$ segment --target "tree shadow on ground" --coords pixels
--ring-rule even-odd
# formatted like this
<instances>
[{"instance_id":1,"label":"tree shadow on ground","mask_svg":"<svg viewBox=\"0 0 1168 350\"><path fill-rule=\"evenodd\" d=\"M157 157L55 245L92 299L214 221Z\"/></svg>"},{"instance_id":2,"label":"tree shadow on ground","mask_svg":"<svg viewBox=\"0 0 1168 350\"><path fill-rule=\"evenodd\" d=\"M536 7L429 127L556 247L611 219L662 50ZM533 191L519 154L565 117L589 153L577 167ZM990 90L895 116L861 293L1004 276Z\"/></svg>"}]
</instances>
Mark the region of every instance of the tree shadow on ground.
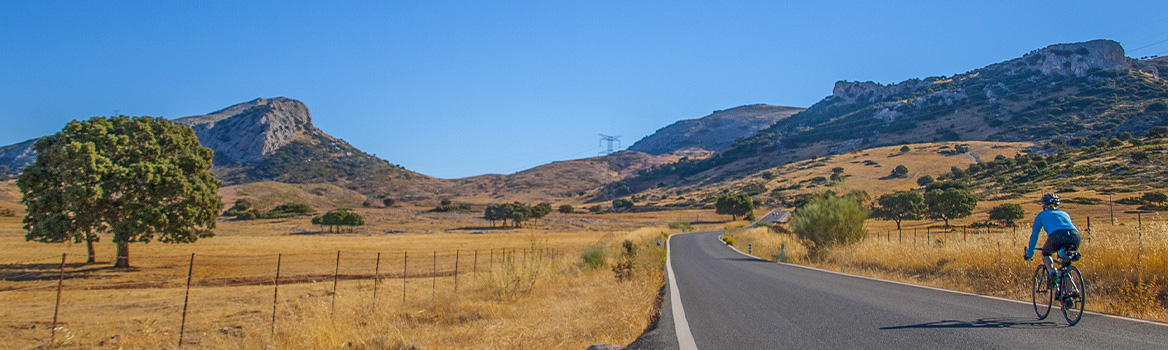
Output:
<instances>
[{"instance_id":1,"label":"tree shadow on ground","mask_svg":"<svg viewBox=\"0 0 1168 350\"><path fill-rule=\"evenodd\" d=\"M1043 321L1030 318L1017 318L1007 317L1005 318L984 318L971 321L947 320L908 325L898 326L881 327L880 330L915 329L946 328L1006 328L1035 329L1056 328L1061 326L1053 321Z\"/></svg>"},{"instance_id":2,"label":"tree shadow on ground","mask_svg":"<svg viewBox=\"0 0 1168 350\"><path fill-rule=\"evenodd\" d=\"M0 280L13 282L30 281L42 281L57 280L61 278L61 263L34 263L32 264L22 264L0 265ZM134 268L117 268L110 264L101 262L92 264L82 263L65 263L64 279L88 278L95 274L103 272L132 272L138 270Z\"/></svg>"}]
</instances>

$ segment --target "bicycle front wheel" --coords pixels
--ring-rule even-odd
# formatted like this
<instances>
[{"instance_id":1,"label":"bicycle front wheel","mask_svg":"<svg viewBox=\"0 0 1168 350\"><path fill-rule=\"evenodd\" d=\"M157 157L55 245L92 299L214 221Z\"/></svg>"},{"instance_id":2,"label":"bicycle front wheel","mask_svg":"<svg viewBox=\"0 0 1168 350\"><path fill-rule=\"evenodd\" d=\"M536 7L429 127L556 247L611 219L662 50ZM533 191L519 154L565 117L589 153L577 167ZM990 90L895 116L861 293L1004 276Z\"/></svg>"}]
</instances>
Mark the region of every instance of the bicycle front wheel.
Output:
<instances>
[{"instance_id":1,"label":"bicycle front wheel","mask_svg":"<svg viewBox=\"0 0 1168 350\"><path fill-rule=\"evenodd\" d=\"M1076 267L1070 266L1062 277L1061 284L1064 290L1060 299L1062 313L1070 326L1074 326L1081 319L1085 306L1086 286L1080 271Z\"/></svg>"},{"instance_id":2,"label":"bicycle front wheel","mask_svg":"<svg viewBox=\"0 0 1168 350\"><path fill-rule=\"evenodd\" d=\"M1044 319L1049 315L1053 298L1049 282L1049 268L1044 264L1040 264L1036 269L1032 279L1032 301L1036 315L1040 321Z\"/></svg>"}]
</instances>

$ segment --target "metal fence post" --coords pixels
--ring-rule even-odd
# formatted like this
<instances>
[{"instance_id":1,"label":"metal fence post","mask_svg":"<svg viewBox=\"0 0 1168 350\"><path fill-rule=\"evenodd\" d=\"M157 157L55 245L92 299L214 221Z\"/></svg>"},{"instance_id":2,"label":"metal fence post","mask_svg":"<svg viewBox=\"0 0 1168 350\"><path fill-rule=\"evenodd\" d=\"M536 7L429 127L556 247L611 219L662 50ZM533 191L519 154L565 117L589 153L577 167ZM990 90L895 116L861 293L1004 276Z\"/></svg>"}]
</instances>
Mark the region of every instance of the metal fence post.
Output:
<instances>
[{"instance_id":1,"label":"metal fence post","mask_svg":"<svg viewBox=\"0 0 1168 350\"><path fill-rule=\"evenodd\" d=\"M474 253L474 258L472 268L472 273L477 274L477 260L478 250L476 249Z\"/></svg>"},{"instance_id":2,"label":"metal fence post","mask_svg":"<svg viewBox=\"0 0 1168 350\"><path fill-rule=\"evenodd\" d=\"M193 273L193 264L195 256L195 252L191 254L189 267L188 272L188 277L184 299L183 309L180 326L180 332L179 337L178 348L182 349L183 337L185 333L185 322L187 314L189 299L189 295L190 289Z\"/></svg>"}]
</instances>

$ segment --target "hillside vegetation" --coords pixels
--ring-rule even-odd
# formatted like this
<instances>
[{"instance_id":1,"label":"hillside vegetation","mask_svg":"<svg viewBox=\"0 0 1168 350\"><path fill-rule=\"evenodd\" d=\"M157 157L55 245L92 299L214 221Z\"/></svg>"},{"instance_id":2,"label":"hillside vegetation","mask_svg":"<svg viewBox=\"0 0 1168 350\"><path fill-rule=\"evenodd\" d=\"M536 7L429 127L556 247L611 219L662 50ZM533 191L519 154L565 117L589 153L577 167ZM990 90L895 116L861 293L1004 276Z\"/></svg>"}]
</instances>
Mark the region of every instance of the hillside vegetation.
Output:
<instances>
[{"instance_id":1,"label":"hillside vegetation","mask_svg":"<svg viewBox=\"0 0 1168 350\"><path fill-rule=\"evenodd\" d=\"M1139 136L1152 126L1165 124L1168 109L1163 108L1168 95L1168 84L1159 75L1164 61L1137 61L1123 56L1123 49L1116 42L1099 40L1085 43L1052 45L1019 58L950 77L944 76L910 80L892 85L838 82L832 95L802 112L780 121L752 136L737 140L730 148L702 160L686 160L652 169L610 186L625 192L620 195L637 193L653 187L706 184L743 176L781 164L883 145L962 140L1023 141L1082 138L1087 144L1126 132Z\"/></svg>"}]
</instances>

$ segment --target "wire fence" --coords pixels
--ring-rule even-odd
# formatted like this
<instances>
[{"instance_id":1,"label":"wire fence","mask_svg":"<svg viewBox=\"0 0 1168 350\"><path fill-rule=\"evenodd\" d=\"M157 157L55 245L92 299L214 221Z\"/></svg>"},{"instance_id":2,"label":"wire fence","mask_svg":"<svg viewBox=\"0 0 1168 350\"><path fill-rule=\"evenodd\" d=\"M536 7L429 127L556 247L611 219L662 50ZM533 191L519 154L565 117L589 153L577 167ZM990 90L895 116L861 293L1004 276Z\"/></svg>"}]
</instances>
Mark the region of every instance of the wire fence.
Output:
<instances>
[{"instance_id":1,"label":"wire fence","mask_svg":"<svg viewBox=\"0 0 1168 350\"><path fill-rule=\"evenodd\" d=\"M249 319L248 325L267 324L272 335L276 332L282 319L294 315L297 310L281 310L299 300L327 298L334 310L338 296L376 308L422 301L434 301L439 293L457 295L459 288L467 288L468 277L504 263L537 254L546 256L562 254L554 249L526 247L466 250L379 252L345 252L306 254L234 255L133 256L133 269L114 269L108 266L84 263L85 256L61 255L0 264L0 301L5 307L0 310L0 326L17 330L28 345L57 343L63 326L75 329L98 326L107 329L121 327L131 330L152 327L173 332L175 344L181 348L188 331L196 328L204 331L217 328L224 333L239 332L239 319ZM13 346L0 341L0 347Z\"/></svg>"},{"instance_id":2,"label":"wire fence","mask_svg":"<svg viewBox=\"0 0 1168 350\"><path fill-rule=\"evenodd\" d=\"M967 241L990 238L997 241L1006 240L1015 246L1028 246L1033 227L1027 224L1007 226L973 225L952 225L948 227L932 225L868 231L871 237L878 241L882 241L924 246L934 246L943 245L947 242ZM1122 215L1123 220L1120 225L1126 226L1131 230L1138 242L1142 242L1146 228L1155 222L1163 222L1162 218L1155 212L1135 212ZM1094 217L1086 216L1077 225L1080 230L1081 246L1089 245L1095 233L1100 230L1113 231L1116 226L1114 215L1108 222L1106 217ZM1041 246L1042 240L1036 243Z\"/></svg>"}]
</instances>

